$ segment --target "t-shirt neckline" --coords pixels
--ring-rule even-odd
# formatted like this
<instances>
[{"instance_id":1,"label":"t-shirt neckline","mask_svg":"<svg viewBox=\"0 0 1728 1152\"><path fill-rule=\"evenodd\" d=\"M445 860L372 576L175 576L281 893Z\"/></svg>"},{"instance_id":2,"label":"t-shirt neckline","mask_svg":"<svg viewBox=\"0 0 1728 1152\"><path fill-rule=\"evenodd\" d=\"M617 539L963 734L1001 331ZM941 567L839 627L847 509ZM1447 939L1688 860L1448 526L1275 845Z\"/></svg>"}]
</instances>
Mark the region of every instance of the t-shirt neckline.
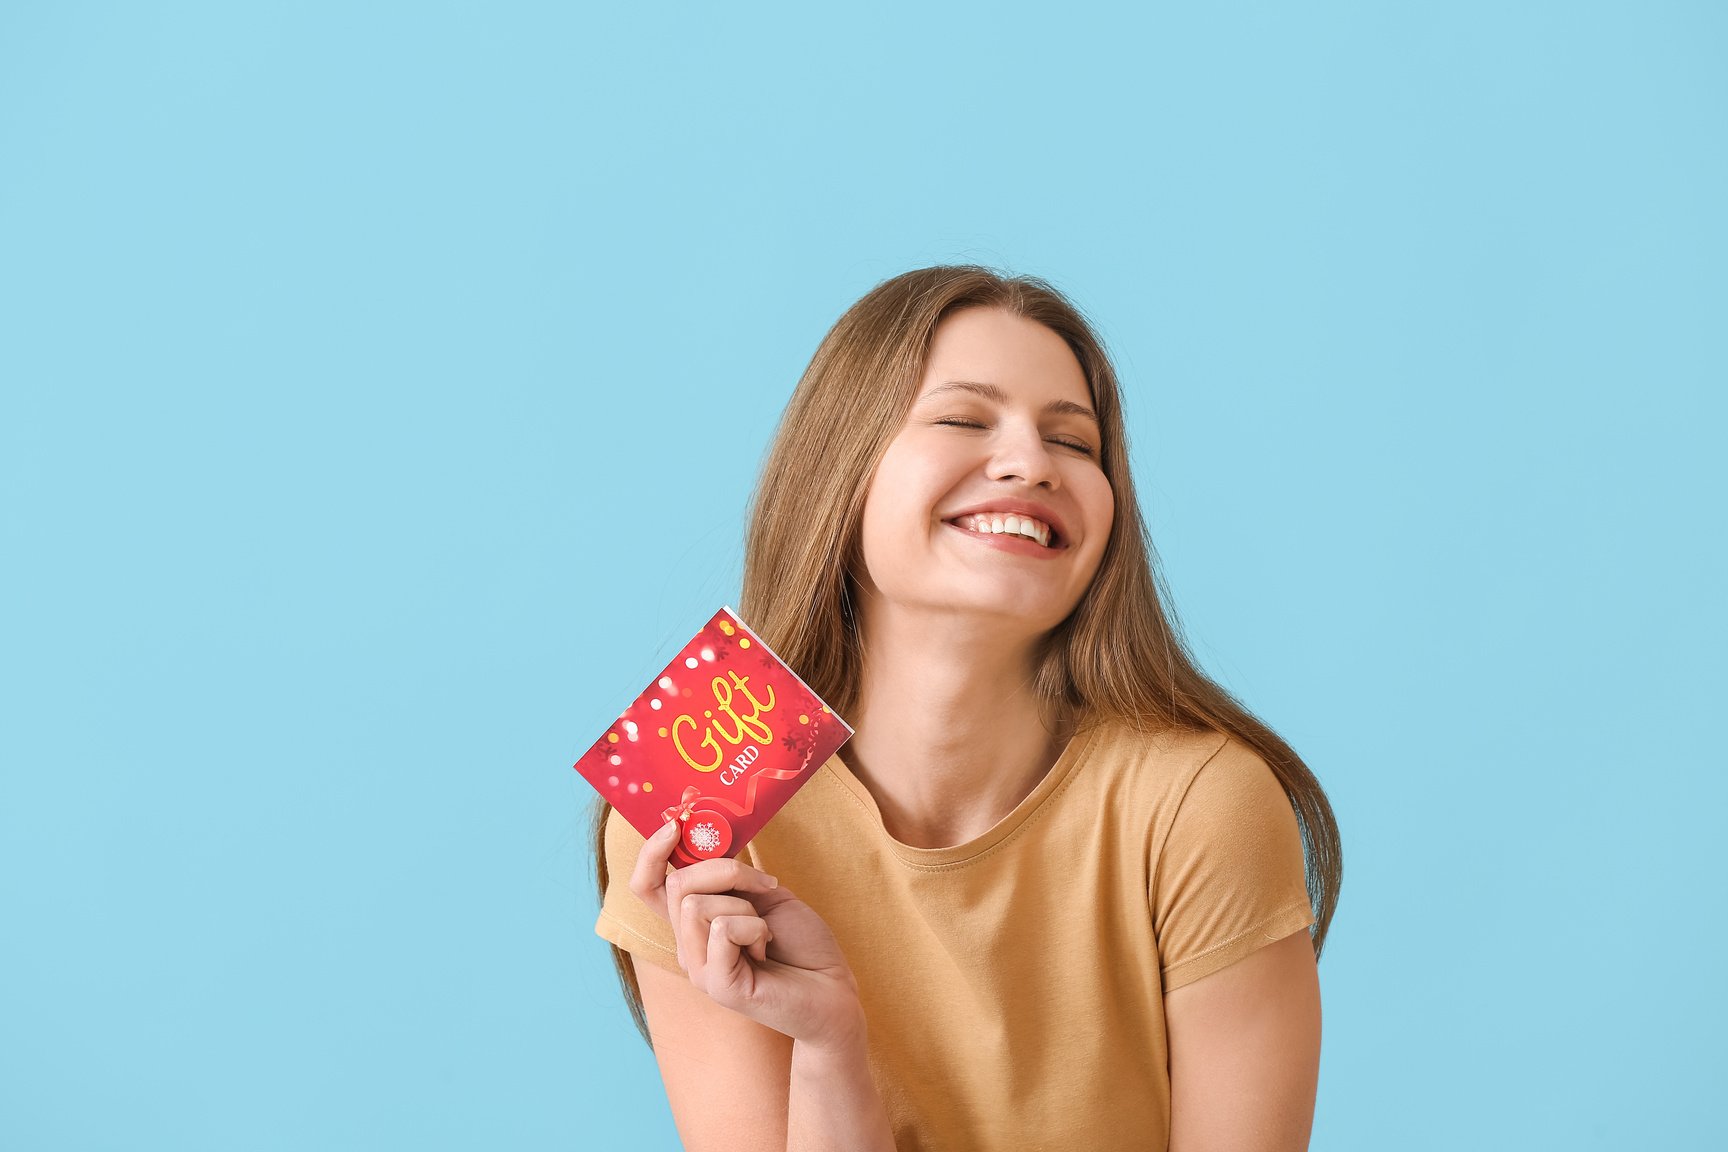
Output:
<instances>
[{"instance_id":1,"label":"t-shirt neckline","mask_svg":"<svg viewBox=\"0 0 1728 1152\"><path fill-rule=\"evenodd\" d=\"M838 751L824 765L863 805L883 843L904 863L919 868L938 868L959 865L981 857L1004 842L1027 824L1063 786L1084 759L1101 725L1091 722L1071 737L1049 770L1033 789L1008 813L992 827L977 837L956 845L934 848L915 847L897 840L887 830L874 797L849 768Z\"/></svg>"}]
</instances>

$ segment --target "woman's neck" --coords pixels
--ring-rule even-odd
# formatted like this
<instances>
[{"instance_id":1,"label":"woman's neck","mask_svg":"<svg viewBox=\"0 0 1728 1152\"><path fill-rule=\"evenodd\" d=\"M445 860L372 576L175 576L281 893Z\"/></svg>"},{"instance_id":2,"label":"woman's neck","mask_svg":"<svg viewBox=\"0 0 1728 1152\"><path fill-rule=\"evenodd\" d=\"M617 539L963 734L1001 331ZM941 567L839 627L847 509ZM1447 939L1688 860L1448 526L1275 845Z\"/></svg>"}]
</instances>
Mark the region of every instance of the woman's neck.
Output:
<instances>
[{"instance_id":1,"label":"woman's neck","mask_svg":"<svg viewBox=\"0 0 1728 1152\"><path fill-rule=\"evenodd\" d=\"M1044 779L1066 742L1067 733L1053 733L1044 726L1034 688L1036 639L974 618L897 612L880 615L866 624L860 695L850 718L856 732L840 755L874 797L890 836L913 847L947 847L976 838L1002 819Z\"/></svg>"}]
</instances>

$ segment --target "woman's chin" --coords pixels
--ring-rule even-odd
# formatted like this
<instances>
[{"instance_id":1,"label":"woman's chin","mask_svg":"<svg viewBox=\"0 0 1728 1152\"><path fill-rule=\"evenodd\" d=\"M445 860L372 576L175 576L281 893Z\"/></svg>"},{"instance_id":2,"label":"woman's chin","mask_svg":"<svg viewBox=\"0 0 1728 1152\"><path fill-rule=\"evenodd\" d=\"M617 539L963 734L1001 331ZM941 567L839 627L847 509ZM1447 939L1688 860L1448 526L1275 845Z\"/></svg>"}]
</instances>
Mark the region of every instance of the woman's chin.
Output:
<instances>
[{"instance_id":1,"label":"woman's chin","mask_svg":"<svg viewBox=\"0 0 1728 1152\"><path fill-rule=\"evenodd\" d=\"M1008 646L1017 642L1030 643L1046 635L1072 611L1072 605L1052 605L1049 599L1028 595L1025 587L1000 589L998 595L989 595L990 590L973 587L948 596L933 596L926 599L898 601L890 598L880 606L899 610L905 617L932 631L932 639L947 643L969 631L978 633L980 638Z\"/></svg>"}]
</instances>

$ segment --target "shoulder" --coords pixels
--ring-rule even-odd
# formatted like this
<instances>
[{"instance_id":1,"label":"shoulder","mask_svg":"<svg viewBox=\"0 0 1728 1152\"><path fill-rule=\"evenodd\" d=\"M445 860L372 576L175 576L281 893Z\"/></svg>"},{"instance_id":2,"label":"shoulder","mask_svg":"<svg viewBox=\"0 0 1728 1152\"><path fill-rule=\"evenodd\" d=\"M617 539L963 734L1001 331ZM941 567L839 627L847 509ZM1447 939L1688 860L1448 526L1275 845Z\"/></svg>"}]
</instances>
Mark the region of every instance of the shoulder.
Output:
<instances>
[{"instance_id":1,"label":"shoulder","mask_svg":"<svg viewBox=\"0 0 1728 1152\"><path fill-rule=\"evenodd\" d=\"M1092 744L1087 753L1087 769L1103 779L1123 785L1137 784L1166 801L1184 805L1191 800L1233 802L1248 796L1285 796L1282 785L1264 757L1237 736L1211 729L1169 729L1142 732L1117 721L1100 721L1076 738L1091 738Z\"/></svg>"},{"instance_id":2,"label":"shoulder","mask_svg":"<svg viewBox=\"0 0 1728 1152\"><path fill-rule=\"evenodd\" d=\"M1140 730L1115 719L1095 721L1074 738L1085 741L1084 771L1098 785L1160 808L1179 801L1204 767L1222 757L1239 769L1243 752L1253 758L1252 750L1224 733L1208 729L1176 729Z\"/></svg>"},{"instance_id":3,"label":"shoulder","mask_svg":"<svg viewBox=\"0 0 1728 1152\"><path fill-rule=\"evenodd\" d=\"M1251 751L1222 732L1198 729L1142 730L1117 720L1098 720L1088 725L1073 739L1079 746L1079 757L1058 804L1059 828L1100 850L1110 844L1139 861L1135 870L1147 884L1179 818L1185 818L1185 802L1209 807L1209 800L1190 796L1202 775L1223 768L1221 775L1235 776L1254 765Z\"/></svg>"},{"instance_id":4,"label":"shoulder","mask_svg":"<svg viewBox=\"0 0 1728 1152\"><path fill-rule=\"evenodd\" d=\"M1273 769L1261 754L1237 737L1216 732L1212 737L1216 742L1208 754L1194 766L1180 786L1183 807L1203 805L1239 809L1245 806L1264 806L1270 804L1275 810L1289 808L1288 796Z\"/></svg>"},{"instance_id":5,"label":"shoulder","mask_svg":"<svg viewBox=\"0 0 1728 1152\"><path fill-rule=\"evenodd\" d=\"M1094 743L1091 755L1100 759L1125 760L1141 764L1154 763L1175 767L1185 764L1196 767L1217 752L1230 737L1225 733L1211 729L1187 728L1138 728L1118 719L1100 718L1086 723L1074 739L1091 739Z\"/></svg>"},{"instance_id":6,"label":"shoulder","mask_svg":"<svg viewBox=\"0 0 1728 1152\"><path fill-rule=\"evenodd\" d=\"M1180 842L1202 850L1207 844L1266 849L1301 856L1301 844L1294 807L1282 783L1262 754L1235 736L1215 732L1201 746L1206 753L1187 764L1175 783L1165 849L1175 849Z\"/></svg>"}]
</instances>

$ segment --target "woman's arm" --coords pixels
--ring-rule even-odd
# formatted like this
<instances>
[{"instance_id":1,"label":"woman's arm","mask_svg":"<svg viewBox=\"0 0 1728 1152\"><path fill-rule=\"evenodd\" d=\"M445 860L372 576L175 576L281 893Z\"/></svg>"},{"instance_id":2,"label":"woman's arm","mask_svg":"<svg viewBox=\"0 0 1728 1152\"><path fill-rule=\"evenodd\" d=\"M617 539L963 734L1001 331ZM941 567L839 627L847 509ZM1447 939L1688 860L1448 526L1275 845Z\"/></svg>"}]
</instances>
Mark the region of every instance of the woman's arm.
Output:
<instances>
[{"instance_id":1,"label":"woman's arm","mask_svg":"<svg viewBox=\"0 0 1728 1152\"><path fill-rule=\"evenodd\" d=\"M720 1006L690 983L688 977L645 962L636 964L636 973L653 1047L673 1116L686 1152L785 1147L792 1039Z\"/></svg>"},{"instance_id":2,"label":"woman's arm","mask_svg":"<svg viewBox=\"0 0 1728 1152\"><path fill-rule=\"evenodd\" d=\"M1170 991L1164 998L1170 1058L1171 1136L1167 1152L1299 1152L1308 1148L1317 1091L1321 1032L1320 989L1310 933L1303 930L1260 948L1219 971Z\"/></svg>"},{"instance_id":3,"label":"woman's arm","mask_svg":"<svg viewBox=\"0 0 1728 1152\"><path fill-rule=\"evenodd\" d=\"M865 1025L855 983L832 933L814 911L768 876L734 859L706 860L668 874L666 864L676 840L676 825L670 825L645 843L631 879L631 889L674 928L683 977L652 965L638 965L637 975L656 1054L675 1119L687 1151L784 1148L799 1152L833 1149L893 1152L891 1128L867 1066Z\"/></svg>"}]
</instances>

